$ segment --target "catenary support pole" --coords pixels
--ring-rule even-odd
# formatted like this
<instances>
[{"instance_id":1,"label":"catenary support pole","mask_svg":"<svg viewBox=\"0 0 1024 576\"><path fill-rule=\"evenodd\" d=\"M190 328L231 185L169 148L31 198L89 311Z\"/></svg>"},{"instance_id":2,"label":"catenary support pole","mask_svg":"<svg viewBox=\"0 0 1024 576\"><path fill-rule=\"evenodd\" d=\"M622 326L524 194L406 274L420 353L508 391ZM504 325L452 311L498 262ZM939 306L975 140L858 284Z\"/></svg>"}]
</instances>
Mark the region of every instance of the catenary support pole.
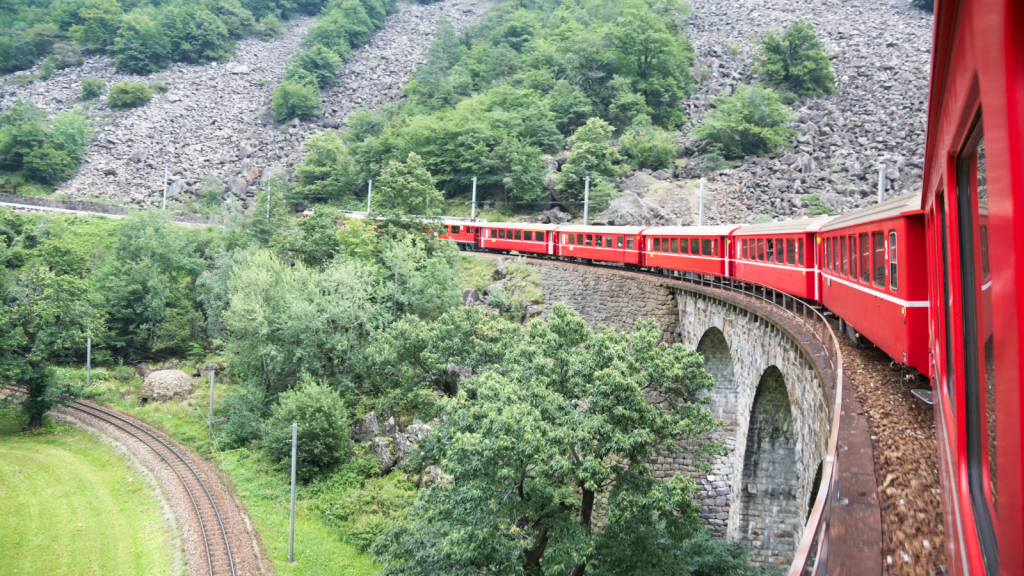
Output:
<instances>
[{"instance_id":1,"label":"catenary support pole","mask_svg":"<svg viewBox=\"0 0 1024 576\"><path fill-rule=\"evenodd\" d=\"M209 413L208 427L209 429L209 436L212 441L213 437L212 428L213 416L214 394L214 370L210 370L210 390Z\"/></svg>"},{"instance_id":2,"label":"catenary support pole","mask_svg":"<svg viewBox=\"0 0 1024 576\"><path fill-rule=\"evenodd\" d=\"M88 386L90 385L91 371L91 337L87 337L87 372L86 385Z\"/></svg>"},{"instance_id":3,"label":"catenary support pole","mask_svg":"<svg viewBox=\"0 0 1024 576\"><path fill-rule=\"evenodd\" d=\"M584 207L583 224L588 225L589 194L590 180L590 175L585 176L585 186Z\"/></svg>"},{"instance_id":4,"label":"catenary support pole","mask_svg":"<svg viewBox=\"0 0 1024 576\"><path fill-rule=\"evenodd\" d=\"M168 169L165 164L165 175L163 188L163 192L162 209L166 209L167 194L168 178Z\"/></svg>"},{"instance_id":5,"label":"catenary support pole","mask_svg":"<svg viewBox=\"0 0 1024 576\"><path fill-rule=\"evenodd\" d=\"M289 552L289 563L294 563L295 502L296 470L297 438L297 423L292 423L292 449L291 472L291 494L290 517Z\"/></svg>"},{"instance_id":6,"label":"catenary support pole","mask_svg":"<svg viewBox=\"0 0 1024 576\"><path fill-rule=\"evenodd\" d=\"M271 197L271 192L269 183L268 182L267 189L266 215L267 220L269 220L270 207Z\"/></svg>"},{"instance_id":7,"label":"catenary support pole","mask_svg":"<svg viewBox=\"0 0 1024 576\"><path fill-rule=\"evenodd\" d=\"M884 202L886 179L886 168L885 164L882 164L879 169L878 197L878 202Z\"/></svg>"},{"instance_id":8,"label":"catenary support pole","mask_svg":"<svg viewBox=\"0 0 1024 576\"><path fill-rule=\"evenodd\" d=\"M372 190L372 185L373 181L371 178L368 182L368 188L367 211L368 216L371 208Z\"/></svg>"},{"instance_id":9,"label":"catenary support pole","mask_svg":"<svg viewBox=\"0 0 1024 576\"><path fill-rule=\"evenodd\" d=\"M471 216L471 220L475 219L476 205L477 178L475 175L472 179L472 193Z\"/></svg>"},{"instance_id":10,"label":"catenary support pole","mask_svg":"<svg viewBox=\"0 0 1024 576\"><path fill-rule=\"evenodd\" d=\"M700 190L699 211L699 215L698 226L703 226L704 206L704 201L705 179L701 177L700 182Z\"/></svg>"}]
</instances>

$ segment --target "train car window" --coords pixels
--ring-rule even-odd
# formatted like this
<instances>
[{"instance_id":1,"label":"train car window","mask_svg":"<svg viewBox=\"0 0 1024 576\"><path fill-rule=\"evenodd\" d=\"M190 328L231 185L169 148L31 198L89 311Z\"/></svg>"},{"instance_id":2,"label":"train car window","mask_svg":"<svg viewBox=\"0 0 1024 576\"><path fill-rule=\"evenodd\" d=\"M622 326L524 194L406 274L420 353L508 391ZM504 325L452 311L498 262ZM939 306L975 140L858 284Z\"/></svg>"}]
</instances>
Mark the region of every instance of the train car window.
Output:
<instances>
[{"instance_id":1,"label":"train car window","mask_svg":"<svg viewBox=\"0 0 1024 576\"><path fill-rule=\"evenodd\" d=\"M653 241L653 247L651 251L656 252L660 251L661 242L661 238L654 238Z\"/></svg>"},{"instance_id":2,"label":"train car window","mask_svg":"<svg viewBox=\"0 0 1024 576\"><path fill-rule=\"evenodd\" d=\"M595 246L597 247L601 247L603 246L603 242L602 235L596 235L596 242Z\"/></svg>"},{"instance_id":3,"label":"train car window","mask_svg":"<svg viewBox=\"0 0 1024 576\"><path fill-rule=\"evenodd\" d=\"M613 245L613 236L609 235L605 237L606 243L605 241L606 247L611 248Z\"/></svg>"},{"instance_id":4,"label":"train car window","mask_svg":"<svg viewBox=\"0 0 1024 576\"><path fill-rule=\"evenodd\" d=\"M765 261L765 252L764 239L759 238L757 241L757 261Z\"/></svg>"},{"instance_id":5,"label":"train car window","mask_svg":"<svg viewBox=\"0 0 1024 576\"><path fill-rule=\"evenodd\" d=\"M616 236L616 248L620 249L623 248L623 236L619 235L620 236Z\"/></svg>"},{"instance_id":6,"label":"train car window","mask_svg":"<svg viewBox=\"0 0 1024 576\"><path fill-rule=\"evenodd\" d=\"M585 245L588 246L593 246L593 235L591 234L587 234L585 238Z\"/></svg>"},{"instance_id":7,"label":"train car window","mask_svg":"<svg viewBox=\"0 0 1024 576\"><path fill-rule=\"evenodd\" d=\"M528 241L532 241L533 239L533 232L531 231L524 231L524 240Z\"/></svg>"},{"instance_id":8,"label":"train car window","mask_svg":"<svg viewBox=\"0 0 1024 576\"><path fill-rule=\"evenodd\" d=\"M856 280L858 277L858 254L856 236L854 233L849 236L849 254L850 278Z\"/></svg>"},{"instance_id":9,"label":"train car window","mask_svg":"<svg viewBox=\"0 0 1024 576\"><path fill-rule=\"evenodd\" d=\"M849 277L848 270L848 263L847 240L845 236L840 237L840 244L841 266L841 275L845 277Z\"/></svg>"},{"instance_id":10,"label":"train car window","mask_svg":"<svg viewBox=\"0 0 1024 576\"><path fill-rule=\"evenodd\" d=\"M776 263L784 263L785 259L785 241L781 238L776 239Z\"/></svg>"},{"instance_id":11,"label":"train car window","mask_svg":"<svg viewBox=\"0 0 1024 576\"><path fill-rule=\"evenodd\" d=\"M987 224L987 175L984 142L977 127L972 142L957 160L957 238L960 247L961 311L964 377L963 382L965 396L967 468L971 502L986 572L990 575L998 574L998 546L993 519L998 516L998 493L996 455L996 368L994 356L994 333L992 329L992 285L984 279L980 232L981 224Z\"/></svg>"},{"instance_id":12,"label":"train car window","mask_svg":"<svg viewBox=\"0 0 1024 576\"><path fill-rule=\"evenodd\" d=\"M889 245L890 289L893 291L897 291L898 287L897 248L897 235L895 230L889 230Z\"/></svg>"},{"instance_id":13,"label":"train car window","mask_svg":"<svg viewBox=\"0 0 1024 576\"><path fill-rule=\"evenodd\" d=\"M831 271L831 238L826 238L824 244L825 244L824 255L824 267L826 271Z\"/></svg>"},{"instance_id":14,"label":"train car window","mask_svg":"<svg viewBox=\"0 0 1024 576\"><path fill-rule=\"evenodd\" d=\"M630 236L626 238L627 249L633 249L634 245L634 240L632 236Z\"/></svg>"},{"instance_id":15,"label":"train car window","mask_svg":"<svg viewBox=\"0 0 1024 576\"><path fill-rule=\"evenodd\" d=\"M584 235L582 234L576 234L577 245L584 245Z\"/></svg>"},{"instance_id":16,"label":"train car window","mask_svg":"<svg viewBox=\"0 0 1024 576\"><path fill-rule=\"evenodd\" d=\"M713 242L711 239L702 239L702 255L709 256L715 255L714 253Z\"/></svg>"},{"instance_id":17,"label":"train car window","mask_svg":"<svg viewBox=\"0 0 1024 576\"><path fill-rule=\"evenodd\" d=\"M521 240L522 238L522 231L518 230L515 230L514 233L514 239L517 240Z\"/></svg>"},{"instance_id":18,"label":"train car window","mask_svg":"<svg viewBox=\"0 0 1024 576\"><path fill-rule=\"evenodd\" d=\"M456 225L454 226L452 226L451 229L452 234L459 234L460 232L460 226Z\"/></svg>"},{"instance_id":19,"label":"train car window","mask_svg":"<svg viewBox=\"0 0 1024 576\"><path fill-rule=\"evenodd\" d=\"M689 240L683 237L680 241L680 254L690 254L689 247Z\"/></svg>"},{"instance_id":20,"label":"train car window","mask_svg":"<svg viewBox=\"0 0 1024 576\"><path fill-rule=\"evenodd\" d=\"M671 252L677 254L679 253L678 246L679 243L677 238L672 238L670 242L670 244Z\"/></svg>"},{"instance_id":21,"label":"train car window","mask_svg":"<svg viewBox=\"0 0 1024 576\"><path fill-rule=\"evenodd\" d=\"M800 266L804 266L804 239L800 237L797 241L797 245L798 265Z\"/></svg>"},{"instance_id":22,"label":"train car window","mask_svg":"<svg viewBox=\"0 0 1024 576\"><path fill-rule=\"evenodd\" d=\"M990 277L990 268L988 242L988 226L986 225L979 226L980 246L980 252L982 268L982 275L983 279L988 280Z\"/></svg>"},{"instance_id":23,"label":"train car window","mask_svg":"<svg viewBox=\"0 0 1024 576\"><path fill-rule=\"evenodd\" d=\"M791 265L796 265L796 243L795 239L787 239L785 244L786 248L786 262Z\"/></svg>"},{"instance_id":24,"label":"train car window","mask_svg":"<svg viewBox=\"0 0 1024 576\"><path fill-rule=\"evenodd\" d=\"M499 230L498 231L498 238L500 239L504 239L505 237L505 230L503 229Z\"/></svg>"},{"instance_id":25,"label":"train car window","mask_svg":"<svg viewBox=\"0 0 1024 576\"><path fill-rule=\"evenodd\" d=\"M885 283L885 264L884 260L885 252L885 248L884 233L880 231L872 232L872 242L874 254L873 258L874 274L874 284L880 287L884 287Z\"/></svg>"},{"instance_id":26,"label":"train car window","mask_svg":"<svg viewBox=\"0 0 1024 576\"><path fill-rule=\"evenodd\" d=\"M695 255L699 254L699 238L690 238L690 254Z\"/></svg>"},{"instance_id":27,"label":"train car window","mask_svg":"<svg viewBox=\"0 0 1024 576\"><path fill-rule=\"evenodd\" d=\"M748 259L749 251L748 252L749 245L747 239L741 239L741 259Z\"/></svg>"},{"instance_id":28,"label":"train car window","mask_svg":"<svg viewBox=\"0 0 1024 576\"><path fill-rule=\"evenodd\" d=\"M538 241L543 242L547 240L547 233L543 231L538 231L540 232L535 232L535 240Z\"/></svg>"},{"instance_id":29,"label":"train car window","mask_svg":"<svg viewBox=\"0 0 1024 576\"><path fill-rule=\"evenodd\" d=\"M770 238L766 240L766 247L767 261L770 262L774 261L774 239Z\"/></svg>"},{"instance_id":30,"label":"train car window","mask_svg":"<svg viewBox=\"0 0 1024 576\"><path fill-rule=\"evenodd\" d=\"M860 280L865 283L869 283L871 271L870 268L870 247L867 233L862 233L859 235L860 257Z\"/></svg>"}]
</instances>

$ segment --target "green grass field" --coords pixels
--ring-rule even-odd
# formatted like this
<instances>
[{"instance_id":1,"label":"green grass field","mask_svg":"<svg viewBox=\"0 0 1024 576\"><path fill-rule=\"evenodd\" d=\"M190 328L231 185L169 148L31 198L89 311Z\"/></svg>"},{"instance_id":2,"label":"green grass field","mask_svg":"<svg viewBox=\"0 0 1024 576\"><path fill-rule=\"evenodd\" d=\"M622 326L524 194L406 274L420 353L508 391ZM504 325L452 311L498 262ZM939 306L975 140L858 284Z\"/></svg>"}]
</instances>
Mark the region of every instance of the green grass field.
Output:
<instances>
[{"instance_id":1,"label":"green grass field","mask_svg":"<svg viewBox=\"0 0 1024 576\"><path fill-rule=\"evenodd\" d=\"M111 575L152 576L173 574L172 560L182 552L172 548L170 535L152 488L110 447L89 434L73 428L50 425L45 433L19 433L23 421L0 417L0 575Z\"/></svg>"}]
</instances>

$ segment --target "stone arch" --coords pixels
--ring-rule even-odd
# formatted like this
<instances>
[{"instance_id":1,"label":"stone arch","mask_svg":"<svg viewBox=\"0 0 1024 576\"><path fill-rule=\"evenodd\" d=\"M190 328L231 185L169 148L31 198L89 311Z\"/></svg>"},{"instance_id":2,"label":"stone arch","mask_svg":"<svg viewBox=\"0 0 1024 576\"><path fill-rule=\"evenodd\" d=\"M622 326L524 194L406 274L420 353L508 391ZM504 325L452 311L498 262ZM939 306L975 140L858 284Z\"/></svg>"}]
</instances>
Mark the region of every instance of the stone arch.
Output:
<instances>
[{"instance_id":1,"label":"stone arch","mask_svg":"<svg viewBox=\"0 0 1024 576\"><path fill-rule=\"evenodd\" d=\"M756 559L765 564L791 560L802 526L801 503L797 497L799 484L796 462L796 446L797 442L789 394L784 377L778 367L772 365L766 369L759 380L750 414L743 465L739 525L739 537L754 546Z\"/></svg>"},{"instance_id":2,"label":"stone arch","mask_svg":"<svg viewBox=\"0 0 1024 576\"><path fill-rule=\"evenodd\" d=\"M738 408L737 383L731 349L722 331L717 327L710 327L705 331L696 348L697 352L701 354L704 360L704 368L715 379L715 387L711 393L712 402L711 410L715 418L725 421L727 429L732 429L732 424L736 421Z\"/></svg>"}]
</instances>

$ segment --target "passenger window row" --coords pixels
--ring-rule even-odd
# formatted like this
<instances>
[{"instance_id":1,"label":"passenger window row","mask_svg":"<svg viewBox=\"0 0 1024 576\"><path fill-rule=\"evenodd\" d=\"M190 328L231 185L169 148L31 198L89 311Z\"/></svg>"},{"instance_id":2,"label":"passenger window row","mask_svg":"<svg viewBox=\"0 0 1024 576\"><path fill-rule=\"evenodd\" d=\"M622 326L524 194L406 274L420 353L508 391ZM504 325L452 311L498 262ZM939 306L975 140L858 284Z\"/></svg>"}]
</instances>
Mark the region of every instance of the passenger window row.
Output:
<instances>
[{"instance_id":1,"label":"passenger window row","mask_svg":"<svg viewBox=\"0 0 1024 576\"><path fill-rule=\"evenodd\" d=\"M825 239L825 270L830 273L880 287L886 286L886 235L884 231L874 231L870 233L863 233L829 237ZM898 290L897 232L889 229L888 234L889 268L889 288L893 291Z\"/></svg>"},{"instance_id":2,"label":"passenger window row","mask_svg":"<svg viewBox=\"0 0 1024 576\"><path fill-rule=\"evenodd\" d=\"M546 241L546 233L543 231L533 231L511 230L501 229L494 231L499 239L534 241L542 242Z\"/></svg>"},{"instance_id":3,"label":"passenger window row","mask_svg":"<svg viewBox=\"0 0 1024 576\"><path fill-rule=\"evenodd\" d=\"M562 235L562 244L622 249L623 247L624 236L619 235L583 234L570 233ZM633 240L631 236L625 238L629 250L633 248Z\"/></svg>"},{"instance_id":4,"label":"passenger window row","mask_svg":"<svg viewBox=\"0 0 1024 576\"><path fill-rule=\"evenodd\" d=\"M740 259L744 260L803 266L805 261L804 238L745 238L741 240Z\"/></svg>"},{"instance_id":5,"label":"passenger window row","mask_svg":"<svg viewBox=\"0 0 1024 576\"><path fill-rule=\"evenodd\" d=\"M654 237L648 250L652 252L660 252L678 254L685 254L711 256L718 256L718 244L717 239L707 238L666 238Z\"/></svg>"}]
</instances>

